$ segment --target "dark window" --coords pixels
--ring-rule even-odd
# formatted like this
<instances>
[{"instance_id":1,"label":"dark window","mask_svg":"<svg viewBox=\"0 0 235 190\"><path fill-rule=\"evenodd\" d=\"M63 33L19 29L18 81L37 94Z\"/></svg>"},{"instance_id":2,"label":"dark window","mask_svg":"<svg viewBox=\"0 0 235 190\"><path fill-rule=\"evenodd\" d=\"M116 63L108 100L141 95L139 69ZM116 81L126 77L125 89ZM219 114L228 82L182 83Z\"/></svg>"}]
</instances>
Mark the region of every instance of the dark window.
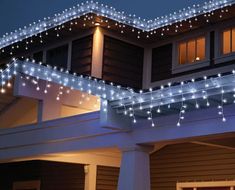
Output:
<instances>
[{"instance_id":1,"label":"dark window","mask_svg":"<svg viewBox=\"0 0 235 190\"><path fill-rule=\"evenodd\" d=\"M172 44L167 44L153 49L152 52L152 73L151 80L152 82L161 80L166 79L171 77L172 63Z\"/></svg>"},{"instance_id":2,"label":"dark window","mask_svg":"<svg viewBox=\"0 0 235 190\"><path fill-rule=\"evenodd\" d=\"M33 54L33 59L37 62L42 62L43 60L43 51L38 52Z\"/></svg>"},{"instance_id":3,"label":"dark window","mask_svg":"<svg viewBox=\"0 0 235 190\"><path fill-rule=\"evenodd\" d=\"M60 68L67 68L68 52L68 45L63 45L65 46L61 46L47 51L47 64L54 66L56 66Z\"/></svg>"}]
</instances>

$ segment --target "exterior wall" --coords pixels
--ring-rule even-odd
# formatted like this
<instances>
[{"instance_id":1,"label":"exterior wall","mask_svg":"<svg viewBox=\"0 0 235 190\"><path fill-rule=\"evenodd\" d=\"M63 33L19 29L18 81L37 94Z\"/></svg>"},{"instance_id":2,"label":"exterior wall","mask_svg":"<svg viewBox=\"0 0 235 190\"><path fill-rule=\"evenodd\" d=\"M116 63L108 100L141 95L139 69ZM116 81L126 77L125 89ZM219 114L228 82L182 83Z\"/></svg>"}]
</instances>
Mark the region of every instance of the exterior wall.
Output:
<instances>
[{"instance_id":1,"label":"exterior wall","mask_svg":"<svg viewBox=\"0 0 235 190\"><path fill-rule=\"evenodd\" d=\"M159 151L152 154L150 158L151 166L151 180L152 190L172 190L176 189L176 183L179 182L214 181L218 181L235 180L235 151L227 149L206 146L188 143L183 144L169 145Z\"/></svg>"},{"instance_id":2,"label":"exterior wall","mask_svg":"<svg viewBox=\"0 0 235 190\"><path fill-rule=\"evenodd\" d=\"M118 183L119 172L119 168L115 167L99 166L97 166L97 177L96 186L96 190L112 190L117 189Z\"/></svg>"},{"instance_id":3,"label":"exterior wall","mask_svg":"<svg viewBox=\"0 0 235 190\"><path fill-rule=\"evenodd\" d=\"M29 161L25 162L19 162L3 164L0 164L0 188L6 190L12 190L13 183L17 181L23 181L40 180L41 184L41 190L50 190L54 189L61 190L84 190L85 175L84 172L84 166L79 164L71 164L55 162L41 161Z\"/></svg>"},{"instance_id":4,"label":"exterior wall","mask_svg":"<svg viewBox=\"0 0 235 190\"><path fill-rule=\"evenodd\" d=\"M87 36L89 37L84 37L84 38L73 41L72 46L71 66L71 71L82 74L86 75L90 75L91 73L92 55L92 36Z\"/></svg>"},{"instance_id":5,"label":"exterior wall","mask_svg":"<svg viewBox=\"0 0 235 190\"><path fill-rule=\"evenodd\" d=\"M141 88L142 86L143 65L144 49L135 45L130 44L107 36L105 36L104 40L104 44L103 67L103 79L109 81L111 81L117 84L120 84L124 86L128 86L136 88Z\"/></svg>"},{"instance_id":6,"label":"exterior wall","mask_svg":"<svg viewBox=\"0 0 235 190\"><path fill-rule=\"evenodd\" d=\"M230 72L233 68L232 64L234 64L235 54L233 53L229 55L221 55L220 52L222 46L221 41L221 32L225 29L234 26L234 19L222 22L217 23L213 25L207 27L203 27L199 29L184 33L183 35L177 35L170 38L163 39L157 43L151 44L150 47L152 50L152 65L150 68L151 78L149 82L152 87L161 85L163 84L167 84L167 82L177 82L183 80L189 80L192 78L200 77L226 72ZM207 57L206 60L201 63L187 64L186 67L178 71L175 70L175 68L178 64L177 54L178 50L177 46L178 42L200 36L203 35L206 37L206 53ZM172 48L169 47L172 46Z\"/></svg>"}]
</instances>

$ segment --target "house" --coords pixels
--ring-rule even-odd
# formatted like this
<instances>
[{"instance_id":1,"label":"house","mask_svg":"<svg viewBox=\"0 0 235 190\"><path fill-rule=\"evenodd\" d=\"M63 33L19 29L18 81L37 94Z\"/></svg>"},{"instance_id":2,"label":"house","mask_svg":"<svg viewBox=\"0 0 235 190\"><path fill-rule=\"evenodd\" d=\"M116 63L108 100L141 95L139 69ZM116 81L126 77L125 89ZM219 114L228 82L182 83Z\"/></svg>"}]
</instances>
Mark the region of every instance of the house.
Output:
<instances>
[{"instance_id":1,"label":"house","mask_svg":"<svg viewBox=\"0 0 235 190\"><path fill-rule=\"evenodd\" d=\"M235 186L235 117L234 113L235 93L235 0L214 0L201 5L195 5L169 15L146 21L133 15L128 15L113 8L91 1L76 6L61 13L5 35L0 40L0 166L0 189L9 190L54 190L105 190L174 190L233 190Z\"/></svg>"}]
</instances>

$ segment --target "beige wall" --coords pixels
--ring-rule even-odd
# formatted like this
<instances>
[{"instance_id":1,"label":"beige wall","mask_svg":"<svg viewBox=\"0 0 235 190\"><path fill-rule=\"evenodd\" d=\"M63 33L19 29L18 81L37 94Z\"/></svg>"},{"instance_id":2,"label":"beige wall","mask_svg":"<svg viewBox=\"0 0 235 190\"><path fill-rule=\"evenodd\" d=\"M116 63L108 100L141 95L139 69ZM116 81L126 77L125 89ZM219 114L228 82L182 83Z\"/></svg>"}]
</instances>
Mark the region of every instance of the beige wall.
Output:
<instances>
[{"instance_id":1,"label":"beige wall","mask_svg":"<svg viewBox=\"0 0 235 190\"><path fill-rule=\"evenodd\" d=\"M13 127L21 125L29 124L34 123L37 121L37 101L33 99L25 98L20 98L15 104L10 106L5 112L0 115L0 128Z\"/></svg>"}]
</instances>

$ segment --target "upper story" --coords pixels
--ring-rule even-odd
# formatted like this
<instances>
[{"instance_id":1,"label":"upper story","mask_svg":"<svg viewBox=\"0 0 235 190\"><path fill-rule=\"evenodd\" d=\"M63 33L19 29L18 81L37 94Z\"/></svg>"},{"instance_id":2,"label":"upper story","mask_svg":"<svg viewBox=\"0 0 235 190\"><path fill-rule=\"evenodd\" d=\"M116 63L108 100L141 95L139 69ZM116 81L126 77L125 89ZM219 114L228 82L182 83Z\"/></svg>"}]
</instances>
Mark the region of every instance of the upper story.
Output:
<instances>
[{"instance_id":1,"label":"upper story","mask_svg":"<svg viewBox=\"0 0 235 190\"><path fill-rule=\"evenodd\" d=\"M193 78L217 74L219 72L224 72L231 71L235 57L235 8L234 1L225 0L227 1L216 1L200 6L195 6L190 9L186 9L168 16L159 18L153 21L145 21L132 16L128 16L113 9L93 2L89 2L65 11L57 15L53 18L49 18L9 34L0 39L0 63L2 67L14 57L23 59L27 58L50 65L83 75L87 75L127 87L138 89L146 89L166 84L170 82L176 82Z\"/></svg>"}]
</instances>

